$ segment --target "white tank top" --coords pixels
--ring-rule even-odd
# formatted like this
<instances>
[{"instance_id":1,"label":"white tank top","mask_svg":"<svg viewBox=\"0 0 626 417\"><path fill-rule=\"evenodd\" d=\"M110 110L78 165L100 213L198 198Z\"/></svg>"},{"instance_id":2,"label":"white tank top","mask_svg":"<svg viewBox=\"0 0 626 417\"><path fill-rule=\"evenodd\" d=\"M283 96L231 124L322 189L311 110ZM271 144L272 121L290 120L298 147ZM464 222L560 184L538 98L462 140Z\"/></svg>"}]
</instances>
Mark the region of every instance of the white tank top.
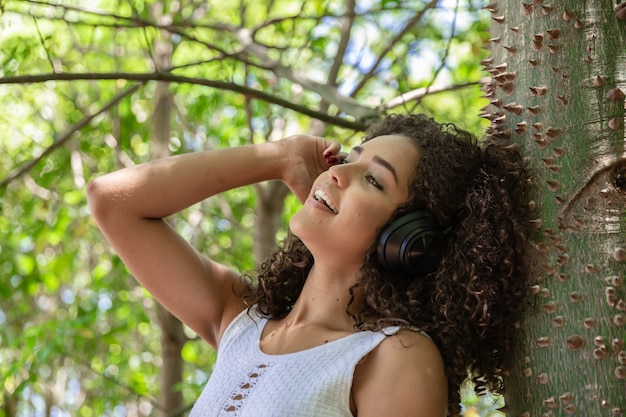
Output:
<instances>
[{"instance_id":1,"label":"white tank top","mask_svg":"<svg viewBox=\"0 0 626 417\"><path fill-rule=\"evenodd\" d=\"M190 417L341 417L351 417L350 398L353 375L357 363L388 336L397 332L399 327L390 327L381 332L364 331L355 333L325 344L294 353L275 355L269 355L262 352L259 346L261 335L267 320L258 316L254 307L248 316L246 309L231 322L222 338L213 372L205 388L192 409Z\"/></svg>"}]
</instances>

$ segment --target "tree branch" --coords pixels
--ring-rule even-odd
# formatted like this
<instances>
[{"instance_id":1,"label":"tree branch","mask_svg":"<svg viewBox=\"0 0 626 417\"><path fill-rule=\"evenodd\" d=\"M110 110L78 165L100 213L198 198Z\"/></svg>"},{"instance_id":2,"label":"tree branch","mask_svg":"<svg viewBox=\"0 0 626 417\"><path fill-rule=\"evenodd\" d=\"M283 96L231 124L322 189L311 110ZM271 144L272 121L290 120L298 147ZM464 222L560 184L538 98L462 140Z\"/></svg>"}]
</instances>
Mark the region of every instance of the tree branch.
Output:
<instances>
[{"instance_id":1,"label":"tree branch","mask_svg":"<svg viewBox=\"0 0 626 417\"><path fill-rule=\"evenodd\" d=\"M336 57L335 56L327 78L329 85L336 87L338 86L338 76L340 69L343 64L344 59L351 36L351 31L354 23L356 4L355 0L346 0L346 12L341 24L341 37L338 45Z\"/></svg>"},{"instance_id":2,"label":"tree branch","mask_svg":"<svg viewBox=\"0 0 626 417\"><path fill-rule=\"evenodd\" d=\"M65 10L78 11L127 22L138 28L149 26L173 33L218 52L225 56L229 56L273 72L277 75L286 79L320 95L323 100L338 107L342 113L352 116L357 120L366 120L376 116L373 109L359 104L353 98L340 95L334 86L316 82L303 74L270 58L267 48L255 41L253 31L245 28L224 23L218 23L211 25L211 29L225 32L236 37L241 46L240 50L230 53L216 46L202 40L190 34L171 24L166 25L140 18L139 16L127 17L115 14L105 14L96 11L70 6L48 5L52 7L61 7ZM309 114L300 107L299 112L332 124L337 124L319 117L326 113L319 112L317 116ZM249 61L248 56L249 55L261 61L261 66ZM40 5L48 4L33 0L24 0L27 2ZM354 7L346 13L355 15ZM288 108L289 102L285 101L281 106ZM352 129L356 126L348 126L338 125ZM253 96L259 98L258 94L250 94ZM274 101L262 98L270 103ZM356 130L362 129L360 125Z\"/></svg>"},{"instance_id":3,"label":"tree branch","mask_svg":"<svg viewBox=\"0 0 626 417\"><path fill-rule=\"evenodd\" d=\"M433 76L427 86L425 94L428 94L432 85L434 84L439 74L443 69L446 65L447 58L448 58L455 35L456 31L456 25L458 13L459 4L459 0L457 0L454 11L454 16L451 27L451 33L445 48L443 55L441 59L441 63L435 71ZM420 102L412 104L413 106L410 110L410 112L413 112Z\"/></svg>"},{"instance_id":4,"label":"tree branch","mask_svg":"<svg viewBox=\"0 0 626 417\"><path fill-rule=\"evenodd\" d=\"M311 109L305 106L296 104L287 99L281 98L256 89L234 83L175 75L167 72L156 72L152 73L58 73L16 76L0 78L0 84L14 84L39 83L52 80L61 81L88 80L117 80L121 79L140 82L159 81L200 85L238 93L274 104L339 127L360 131L365 130L366 126L360 119L352 121ZM357 106L363 109L367 109L369 114L375 114L377 110L361 106ZM337 107L342 107L340 102Z\"/></svg>"},{"instance_id":5,"label":"tree branch","mask_svg":"<svg viewBox=\"0 0 626 417\"><path fill-rule=\"evenodd\" d=\"M66 143L71 137L75 133L90 123L97 116L107 111L118 103L124 98L136 91L142 84L140 83L134 85L119 93L97 112L86 116L77 123L71 127L54 140L53 144L48 147L37 157L23 164L17 169L13 171L0 182L0 189L6 187L10 182L23 175L33 168L38 163L42 160L49 154Z\"/></svg>"},{"instance_id":6,"label":"tree branch","mask_svg":"<svg viewBox=\"0 0 626 417\"><path fill-rule=\"evenodd\" d=\"M380 112L384 111L407 104L409 102L421 99L428 94L434 94L443 92L454 91L476 85L481 85L489 83L492 79L489 77L483 77L479 81L453 85L430 86L416 89L402 94L382 104L378 109Z\"/></svg>"},{"instance_id":7,"label":"tree branch","mask_svg":"<svg viewBox=\"0 0 626 417\"><path fill-rule=\"evenodd\" d=\"M283 77L311 91L315 91L326 101L337 106L341 111L354 117L358 120L365 120L375 115L373 109L360 105L351 97L342 96L338 93L337 89L332 86L316 82L290 67L284 66L269 57L267 49L254 41L251 31L245 28L237 27L225 24L224 28L229 28L230 31L236 35L241 47L242 52L248 53L260 60L261 60L263 67L271 70L278 76ZM241 52L234 55L240 56Z\"/></svg>"},{"instance_id":8,"label":"tree branch","mask_svg":"<svg viewBox=\"0 0 626 417\"><path fill-rule=\"evenodd\" d=\"M49 50L47 47L39 26L38 21L37 23L37 18L33 16L33 20L36 30L36 32L38 36L42 46L45 52L50 65L53 72L57 72L55 70L54 62L51 55Z\"/></svg>"},{"instance_id":9,"label":"tree branch","mask_svg":"<svg viewBox=\"0 0 626 417\"><path fill-rule=\"evenodd\" d=\"M112 22L103 21L91 22L81 20L71 23L74 25L83 25L95 27L99 27L133 29L140 29L145 30L147 28L166 31L180 36L192 42L196 42L210 50L213 50L225 55L229 55L227 52L217 46L202 40L181 29L181 28L196 29L200 28L220 31L224 31L224 27L218 26L208 25L188 24L184 22L170 23L165 24L151 21L143 18L137 15L131 17L73 6L58 4L51 4L34 0L21 0L24 2L31 3L41 6L48 6L52 8L60 8L65 12L72 11L99 18L112 20ZM18 14L22 14L41 19L66 21L65 16L51 16L45 13L36 14L33 10L24 11L12 9L11 12Z\"/></svg>"},{"instance_id":10,"label":"tree branch","mask_svg":"<svg viewBox=\"0 0 626 417\"><path fill-rule=\"evenodd\" d=\"M398 34L388 43L386 47L379 55L377 60L368 72L363 77L358 84L353 90L349 97L355 97L358 92L365 86L370 79L374 77L378 68L386 56L395 46L415 25L421 21L427 10L436 7L439 0L432 0L431 2L425 5L423 9L418 12L413 18L411 18Z\"/></svg>"}]
</instances>

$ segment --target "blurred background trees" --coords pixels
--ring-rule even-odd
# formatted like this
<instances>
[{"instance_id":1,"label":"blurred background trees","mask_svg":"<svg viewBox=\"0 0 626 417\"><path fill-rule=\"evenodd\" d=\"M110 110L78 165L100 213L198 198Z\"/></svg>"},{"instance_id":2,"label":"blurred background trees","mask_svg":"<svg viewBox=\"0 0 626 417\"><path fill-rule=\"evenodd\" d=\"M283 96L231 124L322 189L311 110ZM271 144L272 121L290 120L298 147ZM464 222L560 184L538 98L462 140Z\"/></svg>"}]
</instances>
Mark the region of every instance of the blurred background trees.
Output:
<instances>
[{"instance_id":1,"label":"blurred background trees","mask_svg":"<svg viewBox=\"0 0 626 417\"><path fill-rule=\"evenodd\" d=\"M86 206L84 186L96 175L165 155L272 140L302 131L334 138L347 147L359 140L368 122L380 112L422 111L442 121L452 121L481 136L490 123L478 116L488 102L479 91L490 17L479 0L422 0L344 1L302 0L208 1L204 0L68 1L0 0L0 283L0 416L104 416L185 415L210 374L215 353L191 332L158 308L152 298L133 280L96 229ZM299 206L280 183L270 183L238 189L208 200L171 219L173 225L200 250L221 261L249 271L285 233L285 218ZM497 405L466 395L468 415L491 415Z\"/></svg>"}]
</instances>

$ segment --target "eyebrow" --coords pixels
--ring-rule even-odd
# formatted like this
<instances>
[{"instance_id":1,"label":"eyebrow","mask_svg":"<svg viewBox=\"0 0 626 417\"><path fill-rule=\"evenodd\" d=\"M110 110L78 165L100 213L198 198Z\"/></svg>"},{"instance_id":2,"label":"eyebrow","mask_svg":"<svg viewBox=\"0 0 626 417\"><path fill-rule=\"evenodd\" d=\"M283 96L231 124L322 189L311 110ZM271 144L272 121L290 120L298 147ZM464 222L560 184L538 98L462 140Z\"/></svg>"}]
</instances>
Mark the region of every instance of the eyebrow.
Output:
<instances>
[{"instance_id":1,"label":"eyebrow","mask_svg":"<svg viewBox=\"0 0 626 417\"><path fill-rule=\"evenodd\" d=\"M374 162L382 166L388 170L390 171L393 176L396 183L397 184L399 183L398 180L397 174L395 168L387 161L379 156L376 155L372 158L373 162ZM363 151L364 149L360 146L355 146L353 149L356 153L360 155Z\"/></svg>"}]
</instances>

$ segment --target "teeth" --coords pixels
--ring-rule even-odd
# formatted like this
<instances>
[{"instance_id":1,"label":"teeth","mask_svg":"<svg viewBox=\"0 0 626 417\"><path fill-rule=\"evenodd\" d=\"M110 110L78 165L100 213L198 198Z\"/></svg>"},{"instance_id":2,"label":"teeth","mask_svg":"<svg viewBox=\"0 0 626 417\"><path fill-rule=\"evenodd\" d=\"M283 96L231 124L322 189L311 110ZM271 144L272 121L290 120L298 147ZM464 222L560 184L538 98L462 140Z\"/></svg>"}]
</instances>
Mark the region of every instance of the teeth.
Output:
<instances>
[{"instance_id":1,"label":"teeth","mask_svg":"<svg viewBox=\"0 0 626 417\"><path fill-rule=\"evenodd\" d=\"M327 206L333 213L337 214L337 210L336 209L325 192L319 189L317 189L314 194L315 197L317 201L321 202Z\"/></svg>"}]
</instances>

